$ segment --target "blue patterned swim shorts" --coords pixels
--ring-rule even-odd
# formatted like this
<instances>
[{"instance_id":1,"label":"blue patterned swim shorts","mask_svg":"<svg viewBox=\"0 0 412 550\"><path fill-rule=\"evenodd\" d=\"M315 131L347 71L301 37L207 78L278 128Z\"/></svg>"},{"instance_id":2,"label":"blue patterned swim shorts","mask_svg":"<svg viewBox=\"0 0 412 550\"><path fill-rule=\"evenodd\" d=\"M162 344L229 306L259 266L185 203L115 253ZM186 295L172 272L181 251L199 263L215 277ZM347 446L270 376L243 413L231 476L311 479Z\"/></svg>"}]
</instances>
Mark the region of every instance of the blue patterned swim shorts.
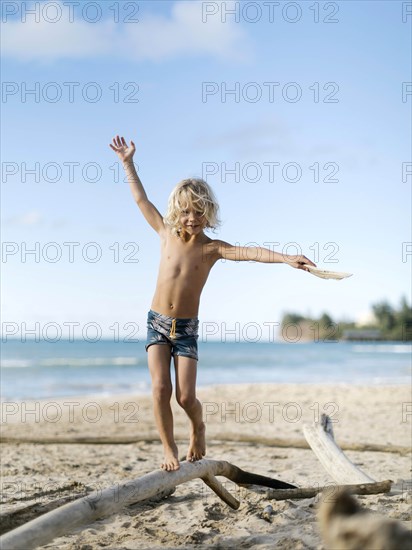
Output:
<instances>
[{"instance_id":1,"label":"blue patterned swim shorts","mask_svg":"<svg viewBox=\"0 0 412 550\"><path fill-rule=\"evenodd\" d=\"M189 357L198 360L198 346L197 344L199 323L198 318L173 318L150 310L148 313L147 326L147 339L145 349L154 344L167 344L171 346L171 354Z\"/></svg>"}]
</instances>

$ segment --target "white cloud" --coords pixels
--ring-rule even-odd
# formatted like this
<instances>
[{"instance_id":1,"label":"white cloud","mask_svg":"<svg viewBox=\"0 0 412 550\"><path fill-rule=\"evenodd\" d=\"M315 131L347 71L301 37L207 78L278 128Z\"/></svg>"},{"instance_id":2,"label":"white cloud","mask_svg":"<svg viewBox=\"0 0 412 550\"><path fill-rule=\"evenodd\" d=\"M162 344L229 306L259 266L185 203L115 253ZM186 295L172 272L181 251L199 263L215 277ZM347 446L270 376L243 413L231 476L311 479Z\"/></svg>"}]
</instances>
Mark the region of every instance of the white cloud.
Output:
<instances>
[{"instance_id":1,"label":"white cloud","mask_svg":"<svg viewBox=\"0 0 412 550\"><path fill-rule=\"evenodd\" d=\"M36 210L32 210L8 218L4 220L4 224L8 226L34 227L39 226L43 226L44 228L44 223L53 230L58 230L68 226L70 223L67 219L61 218L56 218L52 220L46 219L42 213Z\"/></svg>"},{"instance_id":2,"label":"white cloud","mask_svg":"<svg viewBox=\"0 0 412 550\"><path fill-rule=\"evenodd\" d=\"M222 22L219 18L208 18L207 23L202 22L202 3L181 1L173 4L170 17L156 14L139 17L139 22L132 24L117 24L109 19L93 24L77 19L71 22L66 17L55 23L49 23L42 18L36 23L33 16L25 22L14 20L3 24L2 55L23 61L54 62L66 59L87 59L99 57L120 57L135 61L161 61L177 57L206 56L219 59L243 62L251 58L251 46L247 36L241 25L233 21Z\"/></svg>"},{"instance_id":3,"label":"white cloud","mask_svg":"<svg viewBox=\"0 0 412 550\"><path fill-rule=\"evenodd\" d=\"M43 217L39 211L30 211L11 218L5 221L12 225L35 226L43 223Z\"/></svg>"}]
</instances>

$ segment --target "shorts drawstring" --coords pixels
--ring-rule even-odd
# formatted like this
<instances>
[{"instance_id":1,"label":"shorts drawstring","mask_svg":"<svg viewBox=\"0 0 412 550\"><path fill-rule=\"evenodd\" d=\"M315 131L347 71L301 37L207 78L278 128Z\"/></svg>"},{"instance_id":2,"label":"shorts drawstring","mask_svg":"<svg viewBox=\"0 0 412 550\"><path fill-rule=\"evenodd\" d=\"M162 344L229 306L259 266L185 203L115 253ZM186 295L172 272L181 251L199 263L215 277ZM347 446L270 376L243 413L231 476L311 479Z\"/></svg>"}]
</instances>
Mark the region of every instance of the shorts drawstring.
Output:
<instances>
[{"instance_id":1,"label":"shorts drawstring","mask_svg":"<svg viewBox=\"0 0 412 550\"><path fill-rule=\"evenodd\" d=\"M172 323L170 332L169 337L172 338L176 338L176 319L172 319Z\"/></svg>"}]
</instances>

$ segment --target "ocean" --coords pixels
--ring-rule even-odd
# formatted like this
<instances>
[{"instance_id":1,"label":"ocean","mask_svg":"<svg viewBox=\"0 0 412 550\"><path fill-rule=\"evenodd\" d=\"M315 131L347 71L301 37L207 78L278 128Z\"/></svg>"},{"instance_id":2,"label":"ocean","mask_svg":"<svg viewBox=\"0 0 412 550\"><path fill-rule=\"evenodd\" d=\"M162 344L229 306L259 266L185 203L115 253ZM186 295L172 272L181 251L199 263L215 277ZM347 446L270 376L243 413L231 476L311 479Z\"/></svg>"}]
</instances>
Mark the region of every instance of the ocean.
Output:
<instances>
[{"instance_id":1,"label":"ocean","mask_svg":"<svg viewBox=\"0 0 412 550\"><path fill-rule=\"evenodd\" d=\"M399 342L328 342L292 343L209 342L199 342L199 358L197 382L199 386L220 384L257 383L294 383L411 384L411 344ZM107 396L115 394L150 392L150 380L144 343L118 342L103 340L96 342L78 341L36 342L9 339L1 344L1 400L41 399L88 395Z\"/></svg>"}]
</instances>

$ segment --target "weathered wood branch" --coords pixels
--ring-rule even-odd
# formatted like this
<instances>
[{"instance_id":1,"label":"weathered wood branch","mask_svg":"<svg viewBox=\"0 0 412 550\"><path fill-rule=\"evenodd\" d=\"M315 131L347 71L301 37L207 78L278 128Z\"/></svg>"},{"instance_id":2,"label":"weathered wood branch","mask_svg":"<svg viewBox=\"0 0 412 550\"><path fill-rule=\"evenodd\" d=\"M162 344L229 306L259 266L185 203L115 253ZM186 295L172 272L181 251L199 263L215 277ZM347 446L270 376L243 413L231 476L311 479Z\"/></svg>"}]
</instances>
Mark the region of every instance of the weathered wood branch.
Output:
<instances>
[{"instance_id":1,"label":"weathered wood branch","mask_svg":"<svg viewBox=\"0 0 412 550\"><path fill-rule=\"evenodd\" d=\"M0 536L46 513L56 509L72 501L77 500L86 494L86 490L76 494L70 494L44 503L36 502L37 498L36 494L31 495L31 499L35 501L34 503L13 508L13 509L0 513ZM145 504L149 503L154 504L160 502L174 493L176 488L175 487L157 494L151 498L145 499ZM56 494L60 492L60 488L53 492Z\"/></svg>"},{"instance_id":2,"label":"weathered wood branch","mask_svg":"<svg viewBox=\"0 0 412 550\"><path fill-rule=\"evenodd\" d=\"M373 494L386 493L390 491L393 482L389 480L379 482L362 484L341 485L313 487L290 489L271 489L267 491L267 498L275 500L298 499L303 499L315 497L318 494L327 489L331 491L335 490L348 489L352 494L368 495Z\"/></svg>"},{"instance_id":3,"label":"weathered wood branch","mask_svg":"<svg viewBox=\"0 0 412 550\"><path fill-rule=\"evenodd\" d=\"M327 415L322 414L320 423L316 423L312 425L304 425L303 430L306 438L313 451L327 472L337 484L352 484L375 483L374 479L370 477L352 463L335 441L333 432L331 419Z\"/></svg>"},{"instance_id":4,"label":"weathered wood branch","mask_svg":"<svg viewBox=\"0 0 412 550\"><path fill-rule=\"evenodd\" d=\"M202 478L206 485L207 485L227 504L234 509L238 509L240 504L238 500L219 482L215 476L210 474Z\"/></svg>"},{"instance_id":5,"label":"weathered wood branch","mask_svg":"<svg viewBox=\"0 0 412 550\"><path fill-rule=\"evenodd\" d=\"M215 475L223 476L238 484L255 483L274 488L294 488L295 486L278 480L245 472L236 466L225 461L218 461L205 459L195 462L182 462L179 470L170 472L159 470L146 474L140 478L113 486L101 491L97 491L75 501L43 515L7 533L0 538L0 547L4 550L28 550L37 546L46 544L55 538L68 533L80 526L86 525L100 518L108 516L119 511L125 506L150 498L162 492L169 490L177 485L196 478L201 478L228 504L234 508L238 508L239 502L216 480Z\"/></svg>"},{"instance_id":6,"label":"weathered wood branch","mask_svg":"<svg viewBox=\"0 0 412 550\"><path fill-rule=\"evenodd\" d=\"M93 444L97 445L126 444L132 444L142 442L150 443L154 442L159 443L159 435L145 435L141 436L121 436L115 437L87 436L67 436L37 437L19 436L15 437L9 436L0 436L0 444L18 444L25 443L49 445L50 444ZM175 438L177 442L180 438Z\"/></svg>"},{"instance_id":7,"label":"weathered wood branch","mask_svg":"<svg viewBox=\"0 0 412 550\"><path fill-rule=\"evenodd\" d=\"M98 445L121 444L130 444L142 442L150 443L154 442L159 443L159 436L150 434L149 435L133 436L103 437L95 436L73 436L67 437L63 436L53 437L30 437L24 436L18 437L6 436L0 437L0 443L15 444L27 443L44 444L93 444ZM208 436L208 442L219 441L224 441L227 443L235 442L253 445L259 444L271 447L308 449L311 447L305 439L291 438L275 438L244 434L223 433ZM372 443L359 443L343 442L340 446L342 450L350 450L362 452L379 452L394 453L404 455L411 453L411 448L407 446L374 444ZM186 439L177 437L176 441Z\"/></svg>"}]
</instances>

